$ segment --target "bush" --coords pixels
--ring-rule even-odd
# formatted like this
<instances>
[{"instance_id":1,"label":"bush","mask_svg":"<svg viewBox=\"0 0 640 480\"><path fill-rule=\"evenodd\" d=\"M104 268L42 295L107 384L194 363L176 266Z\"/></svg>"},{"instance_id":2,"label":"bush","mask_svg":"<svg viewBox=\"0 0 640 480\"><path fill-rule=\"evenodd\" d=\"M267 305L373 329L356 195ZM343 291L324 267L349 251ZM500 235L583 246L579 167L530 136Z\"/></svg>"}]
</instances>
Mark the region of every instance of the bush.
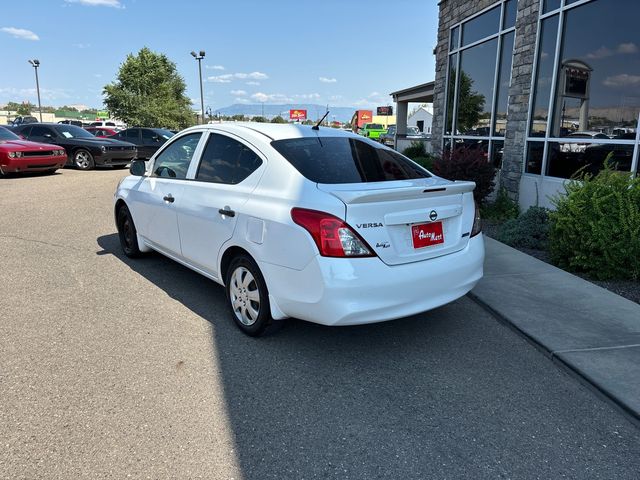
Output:
<instances>
[{"instance_id":1,"label":"bush","mask_svg":"<svg viewBox=\"0 0 640 480\"><path fill-rule=\"evenodd\" d=\"M413 141L410 146L405 149L402 153L405 156L414 160L417 158L426 157L428 156L424 142Z\"/></svg>"},{"instance_id":2,"label":"bush","mask_svg":"<svg viewBox=\"0 0 640 480\"><path fill-rule=\"evenodd\" d=\"M515 248L527 248L540 250L544 250L548 248L549 236L549 209L534 206L529 208L528 210L517 218L509 220L502 225L498 232L497 239Z\"/></svg>"},{"instance_id":3,"label":"bush","mask_svg":"<svg viewBox=\"0 0 640 480\"><path fill-rule=\"evenodd\" d=\"M481 207L481 216L483 219L501 222L508 220L517 218L520 212L518 204L509 197L507 192L504 188L499 190L495 203L486 204Z\"/></svg>"},{"instance_id":4,"label":"bush","mask_svg":"<svg viewBox=\"0 0 640 480\"><path fill-rule=\"evenodd\" d=\"M464 180L473 181L477 184L474 193L475 202L481 203L493 191L495 184L495 167L489 162L480 149L476 149L464 147L460 147L444 153L442 157L434 160L433 170L435 174L444 178L451 180Z\"/></svg>"},{"instance_id":5,"label":"bush","mask_svg":"<svg viewBox=\"0 0 640 480\"><path fill-rule=\"evenodd\" d=\"M428 154L426 156L420 157L414 157L412 160L416 163L428 170L432 170L434 161L434 157Z\"/></svg>"},{"instance_id":6,"label":"bush","mask_svg":"<svg viewBox=\"0 0 640 480\"><path fill-rule=\"evenodd\" d=\"M583 272L597 279L640 279L640 179L634 179L627 173L615 172L607 162L604 169L596 176L586 175L579 180L572 180L565 185L566 195L556 197L552 200L557 209L551 215L550 248L552 259L557 265L565 269Z\"/></svg>"}]
</instances>

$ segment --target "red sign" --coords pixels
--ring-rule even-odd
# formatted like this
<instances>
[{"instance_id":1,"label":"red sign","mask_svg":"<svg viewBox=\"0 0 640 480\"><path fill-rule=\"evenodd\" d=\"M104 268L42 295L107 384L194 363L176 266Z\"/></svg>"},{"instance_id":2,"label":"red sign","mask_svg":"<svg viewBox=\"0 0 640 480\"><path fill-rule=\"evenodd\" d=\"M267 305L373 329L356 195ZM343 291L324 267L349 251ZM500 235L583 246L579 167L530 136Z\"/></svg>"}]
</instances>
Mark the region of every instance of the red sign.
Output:
<instances>
[{"instance_id":1,"label":"red sign","mask_svg":"<svg viewBox=\"0 0 640 480\"><path fill-rule=\"evenodd\" d=\"M364 124L369 123L372 121L373 114L371 110L359 110L355 113L357 113L357 126L361 128Z\"/></svg>"},{"instance_id":2,"label":"red sign","mask_svg":"<svg viewBox=\"0 0 640 480\"><path fill-rule=\"evenodd\" d=\"M412 236L414 249L417 249L444 243L444 239L442 222L436 222L421 224L412 226Z\"/></svg>"},{"instance_id":3,"label":"red sign","mask_svg":"<svg viewBox=\"0 0 640 480\"><path fill-rule=\"evenodd\" d=\"M306 120L307 118L307 110L301 109L294 109L290 110L290 119L293 120Z\"/></svg>"}]
</instances>

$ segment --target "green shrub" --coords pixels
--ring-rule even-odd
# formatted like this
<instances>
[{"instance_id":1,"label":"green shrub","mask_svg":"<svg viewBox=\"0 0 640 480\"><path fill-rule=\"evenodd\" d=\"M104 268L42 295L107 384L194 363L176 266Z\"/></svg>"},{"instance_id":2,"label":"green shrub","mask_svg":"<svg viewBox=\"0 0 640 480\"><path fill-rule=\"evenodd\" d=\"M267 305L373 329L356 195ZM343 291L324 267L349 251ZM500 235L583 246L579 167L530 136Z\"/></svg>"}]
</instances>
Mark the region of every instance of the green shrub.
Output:
<instances>
[{"instance_id":1,"label":"green shrub","mask_svg":"<svg viewBox=\"0 0 640 480\"><path fill-rule=\"evenodd\" d=\"M401 153L407 157L415 160L415 158L426 157L428 156L425 145L423 142L416 141L412 141L410 146L405 149L405 150Z\"/></svg>"},{"instance_id":2,"label":"green shrub","mask_svg":"<svg viewBox=\"0 0 640 480\"><path fill-rule=\"evenodd\" d=\"M579 180L572 180L565 185L566 195L558 196L553 199L556 211L551 214L550 249L553 261L562 268L586 273L596 279L640 279L640 178L633 179L628 173L616 172L606 163L605 168L596 176L586 175Z\"/></svg>"},{"instance_id":3,"label":"green shrub","mask_svg":"<svg viewBox=\"0 0 640 480\"><path fill-rule=\"evenodd\" d=\"M426 154L425 156L421 157L414 157L412 160L421 166L427 169L428 170L432 170L433 166L434 160L433 156Z\"/></svg>"},{"instance_id":4,"label":"green shrub","mask_svg":"<svg viewBox=\"0 0 640 480\"><path fill-rule=\"evenodd\" d=\"M549 210L545 208L533 206L517 218L506 221L500 228L497 235L498 240L511 246L517 248L526 248L544 250L548 248L549 237Z\"/></svg>"},{"instance_id":5,"label":"green shrub","mask_svg":"<svg viewBox=\"0 0 640 480\"><path fill-rule=\"evenodd\" d=\"M488 195L493 191L495 183L495 167L487 159L484 153L481 149L465 147L460 147L444 153L442 157L435 160L433 167L433 172L437 175L450 180L464 180L473 181L477 184L474 193L474 197L477 203L481 204Z\"/></svg>"},{"instance_id":6,"label":"green shrub","mask_svg":"<svg viewBox=\"0 0 640 480\"><path fill-rule=\"evenodd\" d=\"M508 220L517 218L520 212L518 204L509 197L507 191L503 188L498 191L496 200L494 203L486 204L481 206L481 216L483 219L501 222Z\"/></svg>"}]
</instances>

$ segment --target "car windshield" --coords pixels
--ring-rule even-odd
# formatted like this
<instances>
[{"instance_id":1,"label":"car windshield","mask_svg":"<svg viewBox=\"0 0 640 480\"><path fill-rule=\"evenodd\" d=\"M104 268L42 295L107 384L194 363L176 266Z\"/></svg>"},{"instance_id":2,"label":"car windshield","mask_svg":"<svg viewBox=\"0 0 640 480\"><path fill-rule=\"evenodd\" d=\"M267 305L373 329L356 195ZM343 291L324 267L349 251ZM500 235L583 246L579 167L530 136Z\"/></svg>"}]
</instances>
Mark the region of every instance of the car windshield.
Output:
<instances>
[{"instance_id":1,"label":"car windshield","mask_svg":"<svg viewBox=\"0 0 640 480\"><path fill-rule=\"evenodd\" d=\"M93 138L94 136L89 132L79 127L72 125L59 125L55 128L58 134L65 138Z\"/></svg>"},{"instance_id":2,"label":"car windshield","mask_svg":"<svg viewBox=\"0 0 640 480\"><path fill-rule=\"evenodd\" d=\"M381 124L369 124L367 128L370 129L380 130L384 128L383 127Z\"/></svg>"},{"instance_id":3,"label":"car windshield","mask_svg":"<svg viewBox=\"0 0 640 480\"><path fill-rule=\"evenodd\" d=\"M288 139L274 141L270 144L305 177L314 182L328 184L377 182L423 178L431 177L429 173L405 157L391 150L375 147L364 141L352 138L342 137L319 137L315 138L306 138Z\"/></svg>"},{"instance_id":4,"label":"car windshield","mask_svg":"<svg viewBox=\"0 0 640 480\"><path fill-rule=\"evenodd\" d=\"M154 129L153 132L160 136L166 140L170 138L175 135L174 133L168 130L164 129Z\"/></svg>"},{"instance_id":5,"label":"car windshield","mask_svg":"<svg viewBox=\"0 0 640 480\"><path fill-rule=\"evenodd\" d=\"M412 135L417 135L420 133L419 129L415 126L408 126L407 129L407 134Z\"/></svg>"},{"instance_id":6,"label":"car windshield","mask_svg":"<svg viewBox=\"0 0 640 480\"><path fill-rule=\"evenodd\" d=\"M0 140L18 140L21 138L6 128L0 127Z\"/></svg>"}]
</instances>

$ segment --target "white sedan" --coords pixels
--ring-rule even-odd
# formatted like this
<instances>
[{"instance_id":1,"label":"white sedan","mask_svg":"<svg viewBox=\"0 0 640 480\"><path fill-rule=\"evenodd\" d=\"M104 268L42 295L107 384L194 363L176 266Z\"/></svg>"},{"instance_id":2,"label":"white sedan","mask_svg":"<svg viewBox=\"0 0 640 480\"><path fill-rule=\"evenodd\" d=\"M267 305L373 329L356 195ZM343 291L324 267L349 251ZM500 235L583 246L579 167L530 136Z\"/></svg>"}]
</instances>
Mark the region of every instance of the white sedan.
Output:
<instances>
[{"instance_id":1,"label":"white sedan","mask_svg":"<svg viewBox=\"0 0 640 480\"><path fill-rule=\"evenodd\" d=\"M420 313L454 301L471 290L483 275L484 246L479 217L473 198L474 182L443 180L391 149L357 135L334 129L292 125L234 123L196 126L183 131L167 141L148 163L134 161L129 175L120 182L115 193L115 218L124 254L132 258L154 250L225 286L232 317L241 330L250 335L258 335L288 316L326 325L351 325L384 321Z\"/></svg>"}]
</instances>

